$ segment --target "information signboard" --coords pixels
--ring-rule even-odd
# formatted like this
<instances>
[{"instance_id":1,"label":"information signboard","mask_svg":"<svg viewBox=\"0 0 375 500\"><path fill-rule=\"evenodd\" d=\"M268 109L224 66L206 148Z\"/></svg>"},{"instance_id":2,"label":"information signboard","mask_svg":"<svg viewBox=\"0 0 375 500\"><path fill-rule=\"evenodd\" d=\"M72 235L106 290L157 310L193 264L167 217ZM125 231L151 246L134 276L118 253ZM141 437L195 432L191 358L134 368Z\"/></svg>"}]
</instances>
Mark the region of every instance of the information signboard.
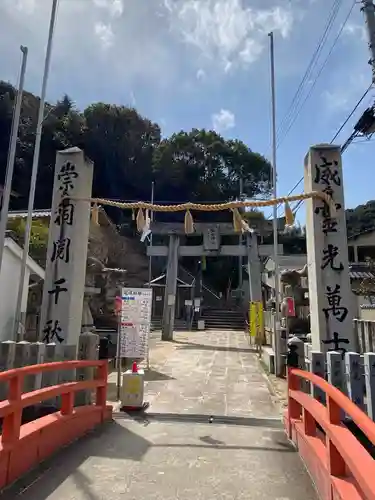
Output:
<instances>
[{"instance_id":1,"label":"information signboard","mask_svg":"<svg viewBox=\"0 0 375 500\"><path fill-rule=\"evenodd\" d=\"M122 288L121 324L120 335L120 357L135 358L143 359L147 357L151 320L152 298L152 289L140 288Z\"/></svg>"}]
</instances>

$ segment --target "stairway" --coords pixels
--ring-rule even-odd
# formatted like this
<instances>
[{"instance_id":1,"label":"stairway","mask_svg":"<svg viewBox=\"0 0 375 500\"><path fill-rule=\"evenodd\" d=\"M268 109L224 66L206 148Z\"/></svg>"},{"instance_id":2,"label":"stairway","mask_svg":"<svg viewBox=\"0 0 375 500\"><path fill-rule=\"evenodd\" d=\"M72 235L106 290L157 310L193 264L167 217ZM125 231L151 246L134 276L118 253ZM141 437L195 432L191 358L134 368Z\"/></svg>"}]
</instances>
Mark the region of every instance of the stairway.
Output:
<instances>
[{"instance_id":1,"label":"stairway","mask_svg":"<svg viewBox=\"0 0 375 500\"><path fill-rule=\"evenodd\" d=\"M175 319L174 330L177 331L184 331L188 330L187 324L185 320L177 319ZM151 331L160 331L162 328L162 318L158 317L160 318L153 318L151 322Z\"/></svg>"},{"instance_id":2,"label":"stairway","mask_svg":"<svg viewBox=\"0 0 375 500\"><path fill-rule=\"evenodd\" d=\"M238 330L243 331L245 328L245 323L244 316L242 312L237 310L231 310L215 309L207 309L203 311L201 319L205 321L205 330Z\"/></svg>"}]
</instances>

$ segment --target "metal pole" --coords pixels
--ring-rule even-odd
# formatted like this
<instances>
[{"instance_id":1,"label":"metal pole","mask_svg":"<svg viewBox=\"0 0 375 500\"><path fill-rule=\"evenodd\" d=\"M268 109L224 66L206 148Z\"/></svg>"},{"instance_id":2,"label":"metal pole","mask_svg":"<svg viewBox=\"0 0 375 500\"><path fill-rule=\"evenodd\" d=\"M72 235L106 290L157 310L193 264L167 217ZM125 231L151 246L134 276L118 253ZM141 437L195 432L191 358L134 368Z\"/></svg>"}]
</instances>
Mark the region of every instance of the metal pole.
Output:
<instances>
[{"instance_id":1,"label":"metal pole","mask_svg":"<svg viewBox=\"0 0 375 500\"><path fill-rule=\"evenodd\" d=\"M152 257L150 254L149 259L148 277L148 281L150 285L152 278ZM154 202L154 181L152 181L151 190L151 204L155 203ZM153 220L153 211L150 211L150 227ZM150 247L152 247L153 242L152 240L153 236L151 231L150 236Z\"/></svg>"},{"instance_id":2,"label":"metal pole","mask_svg":"<svg viewBox=\"0 0 375 500\"><path fill-rule=\"evenodd\" d=\"M151 287L150 282L151 284L152 276L152 257L150 254L149 259L148 279L149 287ZM146 360L147 364L147 370L151 369L150 368L150 360L149 345L147 351L147 356ZM152 181L151 190L151 202L153 205L154 201L154 181ZM153 211L150 211L150 231L151 229L151 223L153 220ZM153 243L152 238L152 232L151 230L150 237L150 246L151 248Z\"/></svg>"},{"instance_id":3,"label":"metal pole","mask_svg":"<svg viewBox=\"0 0 375 500\"><path fill-rule=\"evenodd\" d=\"M243 277L243 267L242 269L243 262L242 255L240 255L239 258L239 265L238 272L239 270L238 285L238 289L242 291ZM240 174L239 185L239 196L240 200L242 199L243 191L243 185L242 170ZM242 250L243 238L242 231L239 236L239 247L240 251ZM242 302L242 294L241 296L241 304Z\"/></svg>"},{"instance_id":4,"label":"metal pole","mask_svg":"<svg viewBox=\"0 0 375 500\"><path fill-rule=\"evenodd\" d=\"M362 0L362 5L361 10L363 11L365 19L365 23L367 28L368 42L371 55L371 58L369 62L372 68L372 82L375 83L375 8L373 0Z\"/></svg>"},{"instance_id":5,"label":"metal pole","mask_svg":"<svg viewBox=\"0 0 375 500\"><path fill-rule=\"evenodd\" d=\"M35 143L34 149L28 206L28 212L25 231L24 244L21 269L18 293L16 307L14 330L14 338L17 340L19 324L21 317L22 300L24 291L27 262L29 252L30 240L32 225L32 216L34 205L35 193L40 151L41 138L44 118L45 100L51 58L53 37L58 3L58 0L53 0L49 28L44 70L37 123ZM20 336L23 337L23 331Z\"/></svg>"},{"instance_id":6,"label":"metal pole","mask_svg":"<svg viewBox=\"0 0 375 500\"><path fill-rule=\"evenodd\" d=\"M117 333L116 359L117 380L116 387L117 391L116 393L117 401L120 401L121 397L121 372L122 368L121 364L121 331L122 311L122 306L120 312L118 312ZM120 296L122 300L122 292L120 289Z\"/></svg>"},{"instance_id":7,"label":"metal pole","mask_svg":"<svg viewBox=\"0 0 375 500\"><path fill-rule=\"evenodd\" d=\"M21 45L20 49L22 53L22 59L19 84L13 116L10 143L6 171L6 177L2 201L0 225L0 271L1 269L2 261L5 241L5 237L8 219L9 206L15 161L17 142L20 117L24 84L28 52L28 48Z\"/></svg>"},{"instance_id":8,"label":"metal pole","mask_svg":"<svg viewBox=\"0 0 375 500\"><path fill-rule=\"evenodd\" d=\"M280 308L279 285L279 270L278 247L278 228L277 205L273 205L273 232L274 254L275 274L274 272L275 284L274 292L275 290L275 330L274 334L276 338L274 343L275 347L275 356L277 371L276 375L281 375L280 367L281 357L281 353L278 348L277 336L280 335ZM271 82L272 117L272 173L273 197L277 199L277 173L276 150L276 108L275 85L275 74L274 51L274 39L273 32L269 33L270 41L270 60Z\"/></svg>"}]
</instances>

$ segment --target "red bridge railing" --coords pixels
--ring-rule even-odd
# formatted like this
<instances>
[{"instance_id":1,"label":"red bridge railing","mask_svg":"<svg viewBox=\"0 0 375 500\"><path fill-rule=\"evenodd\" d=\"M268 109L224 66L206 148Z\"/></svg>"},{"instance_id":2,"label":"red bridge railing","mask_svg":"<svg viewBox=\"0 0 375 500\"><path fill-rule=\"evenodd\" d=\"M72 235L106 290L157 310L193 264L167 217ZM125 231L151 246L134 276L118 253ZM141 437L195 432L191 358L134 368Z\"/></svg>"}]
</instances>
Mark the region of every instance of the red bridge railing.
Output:
<instances>
[{"instance_id":1,"label":"red bridge railing","mask_svg":"<svg viewBox=\"0 0 375 500\"><path fill-rule=\"evenodd\" d=\"M112 408L106 405L108 366L108 361L64 361L23 367L0 373L0 382L8 384L8 399L0 403L0 419L2 419L2 430L0 444L0 489L10 484L59 449L81 436L94 427L112 418ZM84 368L95 368L95 379L73 382L66 382L26 393L22 393L25 376L46 372L79 369ZM22 425L22 413L23 409L53 398L61 395L61 410L28 423ZM74 402L75 393L83 390L96 391L95 404L75 407Z\"/></svg>"},{"instance_id":2,"label":"red bridge railing","mask_svg":"<svg viewBox=\"0 0 375 500\"><path fill-rule=\"evenodd\" d=\"M336 388L317 375L290 367L288 374L288 409L285 416L285 424L289 437L295 444L316 486L321 500L355 500L359 499L375 500L375 461L365 448L342 422L343 411L351 419L371 442L375 445L375 423L357 406ZM309 381L326 393L326 407L301 389L301 379Z\"/></svg>"}]
</instances>

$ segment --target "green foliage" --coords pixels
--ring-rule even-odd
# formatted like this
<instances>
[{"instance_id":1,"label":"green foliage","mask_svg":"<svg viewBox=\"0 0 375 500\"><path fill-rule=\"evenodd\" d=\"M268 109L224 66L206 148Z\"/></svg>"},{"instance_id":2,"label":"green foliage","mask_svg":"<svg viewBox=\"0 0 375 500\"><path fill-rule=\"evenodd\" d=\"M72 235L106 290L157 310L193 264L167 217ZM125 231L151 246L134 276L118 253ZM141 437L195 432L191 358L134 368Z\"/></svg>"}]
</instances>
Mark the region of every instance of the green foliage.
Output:
<instances>
[{"instance_id":1,"label":"green foliage","mask_svg":"<svg viewBox=\"0 0 375 500\"><path fill-rule=\"evenodd\" d=\"M268 192L270 165L266 159L251 150L239 140L228 141L215 132L195 129L190 132L181 132L162 140L159 125L140 115L135 109L98 102L88 106L82 113L77 110L71 98L66 95L54 105L46 104L47 114L43 127L38 179L35 204L36 208L50 208L56 151L75 145L82 148L95 165L93 187L94 196L128 200L150 200L151 182L155 181L155 200L180 202L187 201L225 201L235 198L239 191L239 175L243 177L243 196L251 197ZM23 102L13 189L21 196L13 201L13 208L24 209L27 205L39 99L25 91ZM0 81L0 182L4 181L13 106L15 97L15 90L10 84ZM116 209L110 214L117 224L123 221L124 214Z\"/></svg>"},{"instance_id":2,"label":"green foliage","mask_svg":"<svg viewBox=\"0 0 375 500\"><path fill-rule=\"evenodd\" d=\"M256 209L249 209L251 210L247 210L242 213L242 217L249 222L265 221L265 218L264 213Z\"/></svg>"},{"instance_id":3,"label":"green foliage","mask_svg":"<svg viewBox=\"0 0 375 500\"><path fill-rule=\"evenodd\" d=\"M33 221L31 230L30 241L30 253L38 256L46 251L48 243L48 233L49 229L48 222L39 219ZM23 245L24 241L24 237L26 228L26 219L22 218L17 218L9 221L8 225L8 229L14 233L17 240L20 245Z\"/></svg>"},{"instance_id":4,"label":"green foliage","mask_svg":"<svg viewBox=\"0 0 375 500\"><path fill-rule=\"evenodd\" d=\"M352 236L360 233L368 231L375 230L375 200L372 200L363 205L360 205L353 209L347 209L346 212L347 228L348 236Z\"/></svg>"}]
</instances>

